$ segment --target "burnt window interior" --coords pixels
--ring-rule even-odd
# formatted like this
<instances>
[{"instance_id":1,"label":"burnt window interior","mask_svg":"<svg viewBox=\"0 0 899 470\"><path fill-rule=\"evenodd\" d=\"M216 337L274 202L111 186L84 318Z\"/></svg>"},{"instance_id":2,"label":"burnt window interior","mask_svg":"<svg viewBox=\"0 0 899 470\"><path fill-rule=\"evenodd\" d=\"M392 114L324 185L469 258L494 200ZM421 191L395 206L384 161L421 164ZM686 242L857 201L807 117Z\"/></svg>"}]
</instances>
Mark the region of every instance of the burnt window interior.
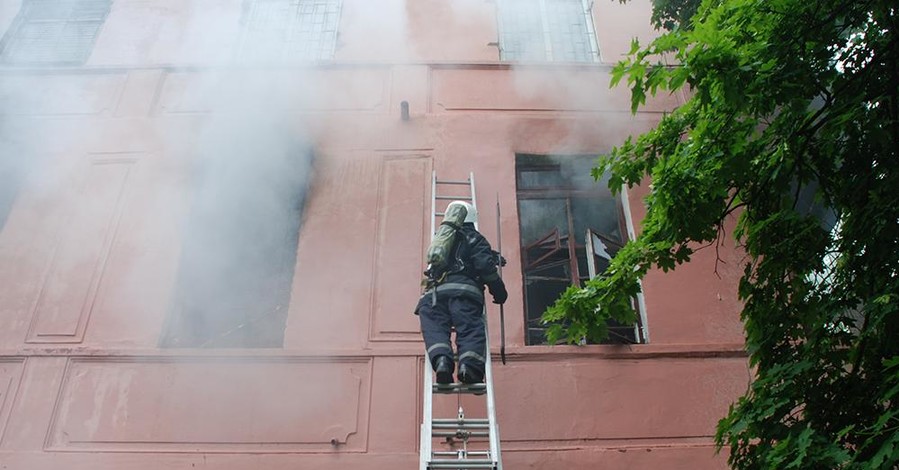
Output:
<instances>
[{"instance_id":1,"label":"burnt window interior","mask_svg":"<svg viewBox=\"0 0 899 470\"><path fill-rule=\"evenodd\" d=\"M24 0L18 14L3 39L1 57L3 62L19 64L47 64L76 65L83 64L89 57L101 27L110 11L112 0Z\"/></svg>"},{"instance_id":2,"label":"burnt window interior","mask_svg":"<svg viewBox=\"0 0 899 470\"><path fill-rule=\"evenodd\" d=\"M161 346L167 347L216 348L282 348L304 206L310 179L312 155L309 151L264 156L253 154L208 161L195 170L194 178L196 182L185 232L173 305Z\"/></svg>"},{"instance_id":3,"label":"burnt window interior","mask_svg":"<svg viewBox=\"0 0 899 470\"><path fill-rule=\"evenodd\" d=\"M287 62L327 60L332 59L335 51L341 4L340 0L245 0L242 21L244 33L241 53L242 59L258 62Z\"/></svg>"},{"instance_id":4,"label":"burnt window interior","mask_svg":"<svg viewBox=\"0 0 899 470\"><path fill-rule=\"evenodd\" d=\"M592 1L578 0L498 0L498 21L500 52L501 60L518 61L546 61L593 62L598 60L598 50L591 13Z\"/></svg>"},{"instance_id":5,"label":"burnt window interior","mask_svg":"<svg viewBox=\"0 0 899 470\"><path fill-rule=\"evenodd\" d=\"M526 344L545 344L546 325L540 319L541 315L571 285L581 286L589 279L604 272L612 258L627 240L623 209L619 199L608 188L606 178L594 182L590 171L595 161L595 156L516 155L517 198L520 224L521 253L525 302ZM640 343L639 326L624 326L611 321L609 343Z\"/></svg>"}]
</instances>

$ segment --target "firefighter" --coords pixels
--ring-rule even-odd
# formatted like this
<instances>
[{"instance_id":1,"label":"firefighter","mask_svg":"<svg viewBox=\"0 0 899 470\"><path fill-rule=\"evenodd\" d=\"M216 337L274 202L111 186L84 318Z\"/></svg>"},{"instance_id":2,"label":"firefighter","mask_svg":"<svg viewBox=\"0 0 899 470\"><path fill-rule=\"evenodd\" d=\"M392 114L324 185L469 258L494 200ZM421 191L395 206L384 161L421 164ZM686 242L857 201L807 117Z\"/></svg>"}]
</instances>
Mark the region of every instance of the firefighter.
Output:
<instances>
[{"instance_id":1,"label":"firefighter","mask_svg":"<svg viewBox=\"0 0 899 470\"><path fill-rule=\"evenodd\" d=\"M464 222L458 231L445 272L429 283L416 308L419 318L428 358L435 372L438 385L453 383L454 361L450 338L452 326L456 331L456 347L459 362L458 381L467 384L480 383L484 380L486 345L483 309L484 303L484 285L488 288L494 303L503 305L508 295L504 284L497 272L497 264L501 259L488 242L474 227L477 217L476 209L465 201L452 201L445 211L449 213L452 205L463 204L467 210Z\"/></svg>"}]
</instances>

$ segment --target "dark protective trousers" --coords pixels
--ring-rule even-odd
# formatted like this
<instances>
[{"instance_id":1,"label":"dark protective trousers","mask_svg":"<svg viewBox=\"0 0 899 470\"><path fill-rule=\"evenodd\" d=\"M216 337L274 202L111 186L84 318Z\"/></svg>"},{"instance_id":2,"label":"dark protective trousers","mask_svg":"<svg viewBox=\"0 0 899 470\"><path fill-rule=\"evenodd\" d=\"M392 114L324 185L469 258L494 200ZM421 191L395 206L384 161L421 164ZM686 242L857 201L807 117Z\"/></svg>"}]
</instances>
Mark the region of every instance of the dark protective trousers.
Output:
<instances>
[{"instance_id":1,"label":"dark protective trousers","mask_svg":"<svg viewBox=\"0 0 899 470\"><path fill-rule=\"evenodd\" d=\"M428 357L433 367L438 356L442 355L453 356L453 351L450 345L451 328L455 325L456 333L456 345L459 363L483 375L484 371L485 351L486 344L483 311L483 305L466 297L439 295L434 306L430 300L423 302L419 310L422 335L424 339Z\"/></svg>"}]
</instances>

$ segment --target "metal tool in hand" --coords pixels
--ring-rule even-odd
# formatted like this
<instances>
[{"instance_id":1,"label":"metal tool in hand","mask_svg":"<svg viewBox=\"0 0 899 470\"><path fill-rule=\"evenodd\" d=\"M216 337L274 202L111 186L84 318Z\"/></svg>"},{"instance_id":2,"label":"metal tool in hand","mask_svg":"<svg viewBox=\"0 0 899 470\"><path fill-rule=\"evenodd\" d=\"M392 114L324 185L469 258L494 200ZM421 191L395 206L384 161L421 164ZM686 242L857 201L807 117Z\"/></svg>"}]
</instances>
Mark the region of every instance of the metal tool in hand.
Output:
<instances>
[{"instance_id":1,"label":"metal tool in hand","mask_svg":"<svg viewBox=\"0 0 899 470\"><path fill-rule=\"evenodd\" d=\"M497 249L499 253L497 262L498 266L498 273L500 278L502 278L502 268L505 263L502 254L502 243L500 215L500 206L498 192L497 195L496 207L497 221ZM505 346L505 337L504 314L504 304L499 304L500 314L501 342L500 352L502 365L506 365Z\"/></svg>"}]
</instances>

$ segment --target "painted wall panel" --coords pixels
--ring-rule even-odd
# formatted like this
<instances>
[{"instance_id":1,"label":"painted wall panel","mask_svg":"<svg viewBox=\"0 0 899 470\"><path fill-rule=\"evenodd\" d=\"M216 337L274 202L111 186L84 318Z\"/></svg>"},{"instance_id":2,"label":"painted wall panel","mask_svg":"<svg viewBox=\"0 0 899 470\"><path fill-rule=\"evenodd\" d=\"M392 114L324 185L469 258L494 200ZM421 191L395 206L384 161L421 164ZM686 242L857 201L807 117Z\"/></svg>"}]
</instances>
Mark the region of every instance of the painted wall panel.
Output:
<instances>
[{"instance_id":1,"label":"painted wall panel","mask_svg":"<svg viewBox=\"0 0 899 470\"><path fill-rule=\"evenodd\" d=\"M135 358L130 360L70 359L58 402L48 444L52 450L128 451L166 452L184 450L210 452L223 451L318 452L331 450L333 438L343 451L361 451L366 447L371 364L369 359L348 359L333 361L221 358Z\"/></svg>"},{"instance_id":2,"label":"painted wall panel","mask_svg":"<svg viewBox=\"0 0 899 470\"><path fill-rule=\"evenodd\" d=\"M546 441L550 435L555 446L582 440L598 441L640 439L659 439L671 441L688 438L703 438L710 441L718 421L726 412L731 400L747 389L748 373L743 359L704 359L607 360L569 360L555 363L550 367L536 363L512 363L493 369L498 384L497 398L503 441L525 443ZM504 403L527 403L528 411L506 407Z\"/></svg>"},{"instance_id":3,"label":"painted wall panel","mask_svg":"<svg viewBox=\"0 0 899 470\"><path fill-rule=\"evenodd\" d=\"M374 255L373 236L377 226L377 193L380 162L377 155L368 152L322 153L316 156L313 189L307 202L300 234L284 348L315 351L328 350L358 350L368 339L373 277L371 263Z\"/></svg>"},{"instance_id":4,"label":"painted wall panel","mask_svg":"<svg viewBox=\"0 0 899 470\"><path fill-rule=\"evenodd\" d=\"M152 70L133 70L128 73L120 96L116 105L115 114L116 117L123 117L148 116L151 112L158 90L159 85L166 73L158 69Z\"/></svg>"},{"instance_id":5,"label":"painted wall panel","mask_svg":"<svg viewBox=\"0 0 899 470\"><path fill-rule=\"evenodd\" d=\"M615 2L592 2L593 18L602 62L612 65L626 57L633 40L638 40L641 45L649 44L653 39L659 35L660 31L647 27L650 23L652 11L652 2L648 0L636 0L623 4ZM620 92L627 95L626 89L622 85Z\"/></svg>"},{"instance_id":6,"label":"painted wall panel","mask_svg":"<svg viewBox=\"0 0 899 470\"><path fill-rule=\"evenodd\" d=\"M126 347L156 347L171 304L183 234L183 222L190 217L190 208L185 195L186 172L176 167L176 156L154 153L140 155L140 161L129 174L127 185L127 199L119 219L115 242L110 248L103 274L103 281L98 289L82 345L89 347L111 348Z\"/></svg>"},{"instance_id":7,"label":"painted wall panel","mask_svg":"<svg viewBox=\"0 0 899 470\"><path fill-rule=\"evenodd\" d=\"M245 112L255 110L290 112L297 111L351 111L374 112L383 107L390 79L390 70L384 67L316 69L297 69L269 72L238 70L205 73L176 71L168 73L160 91L157 106L158 113Z\"/></svg>"},{"instance_id":8,"label":"painted wall panel","mask_svg":"<svg viewBox=\"0 0 899 470\"><path fill-rule=\"evenodd\" d=\"M10 415L22 375L24 366L24 358L4 358L0 357L0 442L2 442L6 429L8 420Z\"/></svg>"},{"instance_id":9,"label":"painted wall panel","mask_svg":"<svg viewBox=\"0 0 899 470\"><path fill-rule=\"evenodd\" d=\"M0 444L0 463L6 464L9 455L19 451L30 454L39 454L45 447L54 404L59 388L67 359L62 357L32 357L26 357L20 364L22 369L20 382L15 395L9 395L7 404L10 408L5 431ZM45 470L40 467L19 467L28 469ZM6 357L5 361L15 361L16 357ZM10 466L10 470L17 468Z\"/></svg>"},{"instance_id":10,"label":"painted wall panel","mask_svg":"<svg viewBox=\"0 0 899 470\"><path fill-rule=\"evenodd\" d=\"M379 223L376 242L375 273L371 340L395 340L420 341L418 318L412 312L420 295L420 285L424 250L430 237L424 224L430 212L429 185L431 173L431 162L429 158L416 157L410 158L399 157L384 159L381 170L378 216Z\"/></svg>"},{"instance_id":11,"label":"painted wall panel","mask_svg":"<svg viewBox=\"0 0 899 470\"><path fill-rule=\"evenodd\" d=\"M598 111L630 112L629 94L608 88L610 77L607 69L592 67L553 68L542 66L517 66L513 68L473 67L434 67L432 79L432 108L433 112L462 111ZM641 112L660 112L679 104L676 97L660 95L654 98L650 97Z\"/></svg>"},{"instance_id":12,"label":"painted wall panel","mask_svg":"<svg viewBox=\"0 0 899 470\"><path fill-rule=\"evenodd\" d=\"M371 434L369 439L370 445L368 450L370 454L385 452L418 452L418 438L420 431L421 395L421 361L416 357L406 356L402 357L377 357L374 361L372 377Z\"/></svg>"},{"instance_id":13,"label":"painted wall panel","mask_svg":"<svg viewBox=\"0 0 899 470\"><path fill-rule=\"evenodd\" d=\"M43 75L25 74L9 74L0 76L0 115L94 115L105 113L114 107L125 81L126 77L124 73L84 73L82 74L47 74Z\"/></svg>"},{"instance_id":14,"label":"painted wall panel","mask_svg":"<svg viewBox=\"0 0 899 470\"><path fill-rule=\"evenodd\" d=\"M42 287L35 306L28 338L28 342L81 342L96 293L101 283L109 250L114 241L119 217L122 210L127 179L135 161L133 156L115 157L105 156L91 159L79 196L74 202L68 219L60 232L58 241L50 267L42 282Z\"/></svg>"}]
</instances>

